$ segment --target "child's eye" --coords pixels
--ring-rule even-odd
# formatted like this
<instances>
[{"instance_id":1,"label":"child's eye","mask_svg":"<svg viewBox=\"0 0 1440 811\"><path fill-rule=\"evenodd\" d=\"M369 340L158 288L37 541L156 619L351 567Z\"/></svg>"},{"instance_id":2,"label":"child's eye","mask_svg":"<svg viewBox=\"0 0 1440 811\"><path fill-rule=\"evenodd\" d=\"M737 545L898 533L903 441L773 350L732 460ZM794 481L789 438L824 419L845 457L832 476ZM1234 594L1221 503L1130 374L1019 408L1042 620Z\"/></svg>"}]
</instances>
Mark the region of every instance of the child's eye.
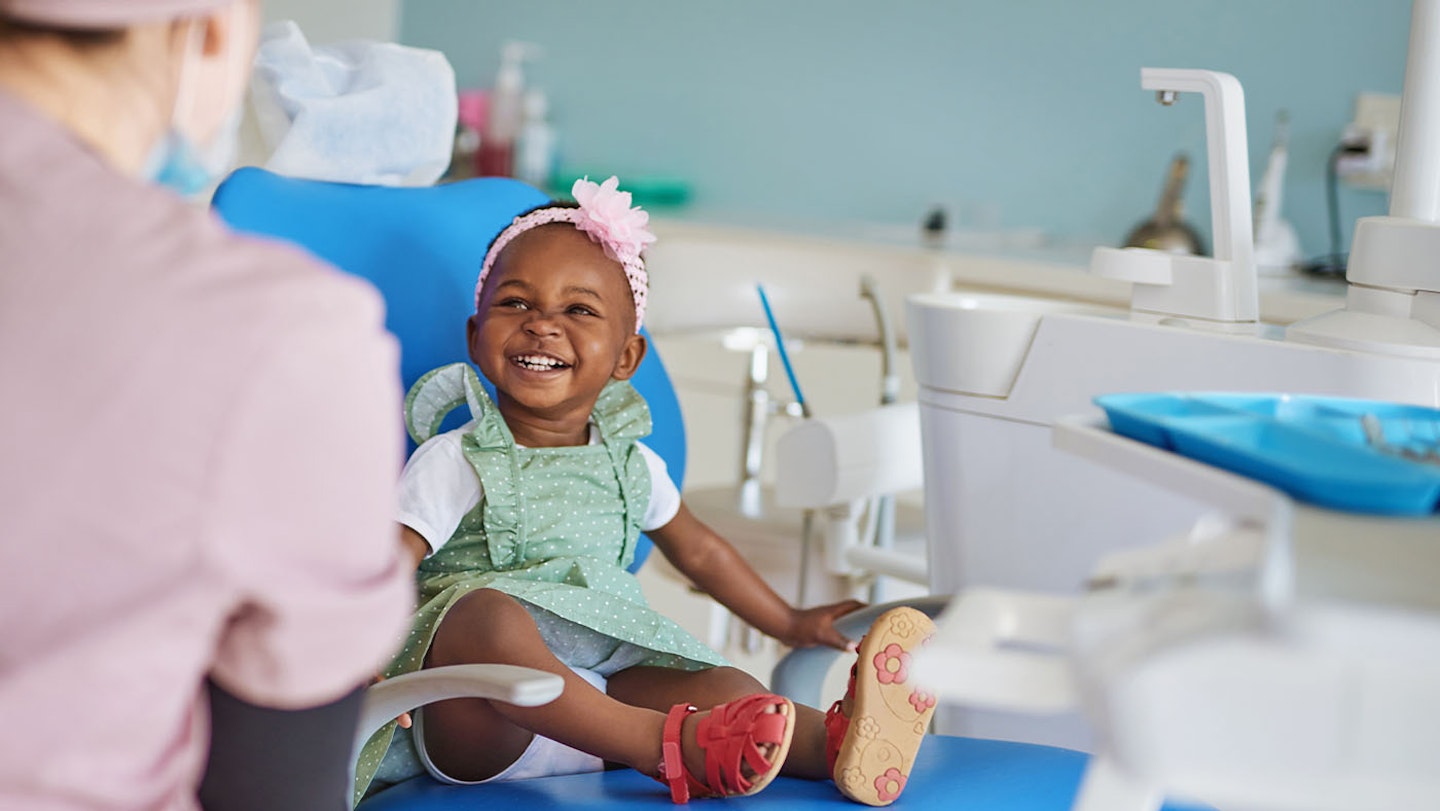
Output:
<instances>
[{"instance_id":1,"label":"child's eye","mask_svg":"<svg viewBox=\"0 0 1440 811\"><path fill-rule=\"evenodd\" d=\"M572 305L568 310L571 314L586 315L595 315L594 310L584 305Z\"/></svg>"},{"instance_id":2,"label":"child's eye","mask_svg":"<svg viewBox=\"0 0 1440 811\"><path fill-rule=\"evenodd\" d=\"M517 298L507 298L496 302L495 307L502 308L523 309L528 306L524 300Z\"/></svg>"}]
</instances>

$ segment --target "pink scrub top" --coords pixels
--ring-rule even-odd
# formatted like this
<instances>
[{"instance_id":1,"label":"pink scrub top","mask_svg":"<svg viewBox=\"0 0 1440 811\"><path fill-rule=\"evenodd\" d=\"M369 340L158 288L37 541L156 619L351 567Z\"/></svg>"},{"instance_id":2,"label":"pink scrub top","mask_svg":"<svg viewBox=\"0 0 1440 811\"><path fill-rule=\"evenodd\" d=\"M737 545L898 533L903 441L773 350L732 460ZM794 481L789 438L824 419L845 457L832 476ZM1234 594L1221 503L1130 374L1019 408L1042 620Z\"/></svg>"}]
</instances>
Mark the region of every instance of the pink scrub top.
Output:
<instances>
[{"instance_id":1,"label":"pink scrub top","mask_svg":"<svg viewBox=\"0 0 1440 811\"><path fill-rule=\"evenodd\" d=\"M382 328L382 302L372 289L291 249L235 236L209 214L167 192L115 173L58 124L0 90L0 459L0 719L0 809L192 809L208 746L207 676L243 700L280 709L331 702L380 670L402 641L413 605L413 570L401 555L394 522L394 483L402 462L396 345Z\"/></svg>"}]
</instances>

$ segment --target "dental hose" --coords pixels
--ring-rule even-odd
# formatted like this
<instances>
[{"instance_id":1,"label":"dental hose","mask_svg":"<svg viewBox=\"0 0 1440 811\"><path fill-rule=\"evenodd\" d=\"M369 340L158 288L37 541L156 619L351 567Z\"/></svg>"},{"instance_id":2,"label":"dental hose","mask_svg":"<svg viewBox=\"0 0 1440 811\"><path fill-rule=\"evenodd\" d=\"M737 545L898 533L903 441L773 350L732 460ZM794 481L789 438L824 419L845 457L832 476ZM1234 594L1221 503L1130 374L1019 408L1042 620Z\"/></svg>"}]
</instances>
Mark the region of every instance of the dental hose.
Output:
<instances>
[{"instance_id":1,"label":"dental hose","mask_svg":"<svg viewBox=\"0 0 1440 811\"><path fill-rule=\"evenodd\" d=\"M778 354L795 398L801 409L802 416L807 419L812 415L809 406L803 395L787 351L784 339L780 331L767 295L762 284L757 284L756 288L760 298L767 322L774 338Z\"/></svg>"}]
</instances>

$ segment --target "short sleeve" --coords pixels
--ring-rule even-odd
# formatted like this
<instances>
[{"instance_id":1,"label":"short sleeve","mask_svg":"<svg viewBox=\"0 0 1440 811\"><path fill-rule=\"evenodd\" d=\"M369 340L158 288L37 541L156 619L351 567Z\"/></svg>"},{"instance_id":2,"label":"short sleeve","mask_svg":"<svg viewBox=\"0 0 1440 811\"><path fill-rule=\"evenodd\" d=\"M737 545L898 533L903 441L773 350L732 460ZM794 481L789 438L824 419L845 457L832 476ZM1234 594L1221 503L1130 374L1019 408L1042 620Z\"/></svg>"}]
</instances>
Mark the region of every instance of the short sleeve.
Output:
<instances>
[{"instance_id":1,"label":"short sleeve","mask_svg":"<svg viewBox=\"0 0 1440 811\"><path fill-rule=\"evenodd\" d=\"M663 527L671 521L679 511L681 500L679 489L669 476L666 463L660 456L643 443L637 443L637 447L641 452L648 466L652 483L652 489L650 501L642 521L641 530L647 532Z\"/></svg>"},{"instance_id":2,"label":"short sleeve","mask_svg":"<svg viewBox=\"0 0 1440 811\"><path fill-rule=\"evenodd\" d=\"M252 368L235 372L248 376L225 424L218 426L218 455L205 522L204 542L213 578L235 591L237 607L219 638L211 675L226 691L250 703L288 709L332 701L378 672L402 643L414 602L413 571L404 557L393 520L395 478L402 456L396 347L380 326L378 296L353 286L331 284L302 325L286 325Z\"/></svg>"},{"instance_id":3,"label":"short sleeve","mask_svg":"<svg viewBox=\"0 0 1440 811\"><path fill-rule=\"evenodd\" d=\"M474 468L464 456L462 441L463 428L435 436L418 447L405 466L398 489L396 520L414 530L426 540L432 552L437 551L452 537L463 519L482 500L482 486Z\"/></svg>"}]
</instances>

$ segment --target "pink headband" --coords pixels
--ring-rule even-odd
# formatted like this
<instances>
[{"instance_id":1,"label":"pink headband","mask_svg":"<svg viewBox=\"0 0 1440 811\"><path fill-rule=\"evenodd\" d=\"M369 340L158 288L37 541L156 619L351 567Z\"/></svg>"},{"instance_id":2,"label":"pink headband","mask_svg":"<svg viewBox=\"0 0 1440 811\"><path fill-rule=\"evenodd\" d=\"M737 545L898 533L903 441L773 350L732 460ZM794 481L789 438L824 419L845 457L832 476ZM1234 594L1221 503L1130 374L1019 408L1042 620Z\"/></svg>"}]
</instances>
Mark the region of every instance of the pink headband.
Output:
<instances>
[{"instance_id":1,"label":"pink headband","mask_svg":"<svg viewBox=\"0 0 1440 811\"><path fill-rule=\"evenodd\" d=\"M497 236L486 255L476 285L476 303L478 307L484 283L497 257L510 242L524 232L541 225L558 222L569 222L604 249L605 254L623 266L634 299L637 333L643 323L648 293L648 277L640 254L647 244L657 241L655 235L647 229L649 214L638 207L631 207L632 194L618 191L618 180L614 175L599 186L585 178L576 180L571 192L579 204L579 208L559 207L542 208L518 217Z\"/></svg>"},{"instance_id":2,"label":"pink headband","mask_svg":"<svg viewBox=\"0 0 1440 811\"><path fill-rule=\"evenodd\" d=\"M0 13L25 21L55 25L102 28L125 25L142 21L172 18L199 13L227 5L236 0L0 0Z\"/></svg>"}]
</instances>

